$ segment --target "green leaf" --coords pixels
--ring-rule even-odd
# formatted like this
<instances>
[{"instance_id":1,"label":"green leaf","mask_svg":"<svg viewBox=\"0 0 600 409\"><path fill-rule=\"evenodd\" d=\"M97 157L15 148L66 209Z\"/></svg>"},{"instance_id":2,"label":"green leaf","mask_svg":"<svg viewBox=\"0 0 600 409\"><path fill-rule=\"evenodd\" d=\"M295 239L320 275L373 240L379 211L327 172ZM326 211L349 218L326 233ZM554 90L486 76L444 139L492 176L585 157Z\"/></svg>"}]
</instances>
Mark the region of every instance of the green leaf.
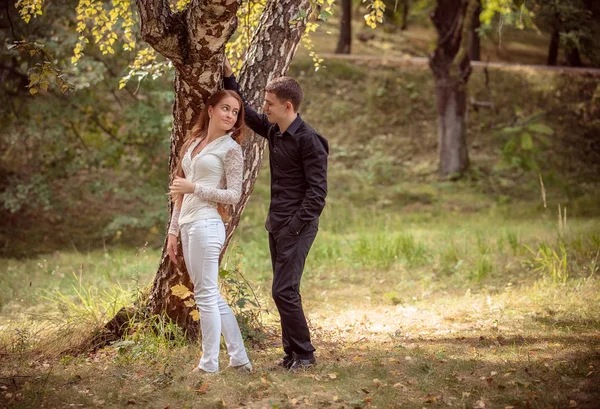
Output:
<instances>
[{"instance_id":1,"label":"green leaf","mask_svg":"<svg viewBox=\"0 0 600 409\"><path fill-rule=\"evenodd\" d=\"M514 134L518 133L522 131L522 128L520 127L505 127L501 129L500 132L504 134Z\"/></svg>"},{"instance_id":2,"label":"green leaf","mask_svg":"<svg viewBox=\"0 0 600 409\"><path fill-rule=\"evenodd\" d=\"M554 134L554 133L553 129L546 125L538 123L532 123L527 126L527 129L533 132L534 132L549 136Z\"/></svg>"},{"instance_id":3,"label":"green leaf","mask_svg":"<svg viewBox=\"0 0 600 409\"><path fill-rule=\"evenodd\" d=\"M324 10L319 14L319 19L325 22L333 15L331 12Z\"/></svg>"},{"instance_id":4,"label":"green leaf","mask_svg":"<svg viewBox=\"0 0 600 409\"><path fill-rule=\"evenodd\" d=\"M516 139L512 138L505 144L503 148L503 152L508 153L513 153L516 149Z\"/></svg>"},{"instance_id":5,"label":"green leaf","mask_svg":"<svg viewBox=\"0 0 600 409\"><path fill-rule=\"evenodd\" d=\"M524 132L521 136L521 146L523 150L533 150L533 140L531 134Z\"/></svg>"}]
</instances>

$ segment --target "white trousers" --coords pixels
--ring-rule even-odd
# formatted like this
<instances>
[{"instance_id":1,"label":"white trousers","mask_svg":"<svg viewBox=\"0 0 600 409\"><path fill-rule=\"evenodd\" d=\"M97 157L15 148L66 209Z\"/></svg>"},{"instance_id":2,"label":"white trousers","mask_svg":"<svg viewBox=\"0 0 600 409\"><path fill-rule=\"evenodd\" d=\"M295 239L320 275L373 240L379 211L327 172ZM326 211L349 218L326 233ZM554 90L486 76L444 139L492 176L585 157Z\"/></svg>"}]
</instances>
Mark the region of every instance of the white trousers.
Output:
<instances>
[{"instance_id":1,"label":"white trousers","mask_svg":"<svg viewBox=\"0 0 600 409\"><path fill-rule=\"evenodd\" d=\"M209 372L217 372L219 368L218 363L221 333L223 334L230 359L230 366L240 366L249 362L239 327L234 314L219 292L218 281L219 263L219 255L225 240L225 230L223 222L219 219L208 219L206 220L198 220L181 226L181 236L184 258L187 269L194 287L194 298L200 314L200 320L202 335L202 349L203 353L198 366L203 370Z\"/></svg>"}]
</instances>

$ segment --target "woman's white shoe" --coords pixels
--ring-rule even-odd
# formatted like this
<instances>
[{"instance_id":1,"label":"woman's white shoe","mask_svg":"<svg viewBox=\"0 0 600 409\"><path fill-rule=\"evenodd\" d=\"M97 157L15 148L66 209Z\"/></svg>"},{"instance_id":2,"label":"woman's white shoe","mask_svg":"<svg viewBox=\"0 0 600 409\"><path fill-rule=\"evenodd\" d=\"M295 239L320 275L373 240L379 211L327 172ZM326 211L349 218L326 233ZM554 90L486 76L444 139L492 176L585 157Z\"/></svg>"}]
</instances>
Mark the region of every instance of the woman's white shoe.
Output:
<instances>
[{"instance_id":1,"label":"woman's white shoe","mask_svg":"<svg viewBox=\"0 0 600 409\"><path fill-rule=\"evenodd\" d=\"M235 366L231 367L241 372L245 372L250 373L253 371L253 367L250 361L247 363L243 365Z\"/></svg>"}]
</instances>

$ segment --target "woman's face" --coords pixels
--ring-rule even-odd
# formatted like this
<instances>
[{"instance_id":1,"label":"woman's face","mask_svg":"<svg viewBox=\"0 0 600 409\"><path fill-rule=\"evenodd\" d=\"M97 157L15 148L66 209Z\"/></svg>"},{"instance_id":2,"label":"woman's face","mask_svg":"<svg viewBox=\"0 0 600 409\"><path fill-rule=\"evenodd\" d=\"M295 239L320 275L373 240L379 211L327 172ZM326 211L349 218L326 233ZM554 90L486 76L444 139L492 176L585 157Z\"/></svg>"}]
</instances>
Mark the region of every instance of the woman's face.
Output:
<instances>
[{"instance_id":1,"label":"woman's face","mask_svg":"<svg viewBox=\"0 0 600 409\"><path fill-rule=\"evenodd\" d=\"M214 126L214 129L220 130L224 134L230 131L234 126L238 118L240 109L240 105L237 99L231 96L227 96L218 102L215 107L210 106L208 111L210 118L210 126Z\"/></svg>"}]
</instances>

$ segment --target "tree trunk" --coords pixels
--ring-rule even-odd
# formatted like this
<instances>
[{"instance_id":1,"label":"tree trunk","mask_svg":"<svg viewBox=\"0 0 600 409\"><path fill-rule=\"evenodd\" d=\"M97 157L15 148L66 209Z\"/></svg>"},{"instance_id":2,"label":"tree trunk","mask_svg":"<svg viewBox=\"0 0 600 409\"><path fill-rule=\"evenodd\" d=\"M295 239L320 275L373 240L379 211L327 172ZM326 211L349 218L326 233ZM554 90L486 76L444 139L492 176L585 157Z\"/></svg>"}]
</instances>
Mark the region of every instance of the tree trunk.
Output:
<instances>
[{"instance_id":1,"label":"tree trunk","mask_svg":"<svg viewBox=\"0 0 600 409\"><path fill-rule=\"evenodd\" d=\"M557 60L559 47L559 28L554 28L552 33L550 42L549 47L547 65L551 66L555 66L557 64Z\"/></svg>"},{"instance_id":2,"label":"tree trunk","mask_svg":"<svg viewBox=\"0 0 600 409\"><path fill-rule=\"evenodd\" d=\"M437 46L429 61L435 79L438 113L438 130L440 163L439 169L442 176L460 176L468 169L469 165L465 120L466 110L466 85L471 72L471 67L469 58L470 40L472 29L473 17L476 11L478 0L438 0L435 9L431 16L432 21L438 33Z\"/></svg>"},{"instance_id":3,"label":"tree trunk","mask_svg":"<svg viewBox=\"0 0 600 409\"><path fill-rule=\"evenodd\" d=\"M141 33L144 40L158 52L172 61L175 68L174 86L175 98L173 109L173 122L171 136L169 166L170 183L174 174L183 141L194 125L208 97L217 90L222 69L224 47L237 26L236 14L239 4L239 0L219 0L208 3L197 0L193 0L183 12L172 13L166 0L137 0L141 24ZM186 307L181 299L172 295L171 288L178 284L193 288L184 263L180 246L178 265L174 266L168 258L165 241L158 270L154 280L148 303L148 309L151 314L165 314L186 331L189 337L193 339L197 337L199 327L190 314L194 307Z\"/></svg>"},{"instance_id":4,"label":"tree trunk","mask_svg":"<svg viewBox=\"0 0 600 409\"><path fill-rule=\"evenodd\" d=\"M480 61L481 57L480 53L481 45L480 36L479 38L478 30L481 26L480 16L481 12L481 0L477 0L477 8L473 17L472 38L470 50L470 61Z\"/></svg>"},{"instance_id":5,"label":"tree trunk","mask_svg":"<svg viewBox=\"0 0 600 409\"><path fill-rule=\"evenodd\" d=\"M401 31L405 31L407 28L409 12L410 4L410 0L402 0L402 16L401 27Z\"/></svg>"},{"instance_id":6,"label":"tree trunk","mask_svg":"<svg viewBox=\"0 0 600 409\"><path fill-rule=\"evenodd\" d=\"M169 166L170 180L173 176L184 138L191 130L208 97L219 88L222 72L224 46L235 30L237 23L235 16L239 4L239 0L224 0L208 2L192 1L183 12L171 13L167 1L155 0L137 0L141 22L143 38L160 53L173 61L176 70L174 82L175 97ZM300 20L290 23L301 9L309 11L309 0L269 0L247 54L245 64L240 75L240 84L245 91L248 101L255 106L262 100L264 87L269 80L286 72L292 60L305 27L306 21ZM158 270L155 277L148 304L148 312L152 314L165 314L187 332L189 338L194 339L199 335L199 327L190 314L196 307L187 307L181 299L172 295L172 287L180 283L191 290L193 286L189 278L182 256L181 245L178 265L174 266L168 258L165 241ZM243 144L246 167L241 201L234 209L231 221L227 226L227 239L221 255L223 254L239 221L253 187L261 162L264 145L262 138L251 135Z\"/></svg>"},{"instance_id":7,"label":"tree trunk","mask_svg":"<svg viewBox=\"0 0 600 409\"><path fill-rule=\"evenodd\" d=\"M351 43L352 39L351 35L352 13L352 0L342 0L342 14L340 22L340 35L337 47L335 53L340 54L351 54Z\"/></svg>"}]
</instances>

